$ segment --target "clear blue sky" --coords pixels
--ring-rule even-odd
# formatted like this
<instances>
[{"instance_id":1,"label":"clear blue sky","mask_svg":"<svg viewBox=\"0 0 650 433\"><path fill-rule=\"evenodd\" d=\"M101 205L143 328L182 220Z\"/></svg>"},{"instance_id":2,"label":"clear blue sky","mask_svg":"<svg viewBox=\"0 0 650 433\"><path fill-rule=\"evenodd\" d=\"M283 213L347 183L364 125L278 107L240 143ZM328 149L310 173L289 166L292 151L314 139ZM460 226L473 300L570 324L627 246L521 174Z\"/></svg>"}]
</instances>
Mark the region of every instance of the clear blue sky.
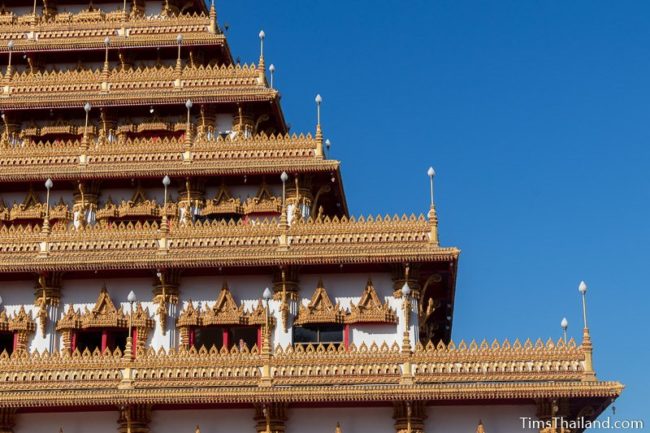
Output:
<instances>
[{"instance_id":1,"label":"clear blue sky","mask_svg":"<svg viewBox=\"0 0 650 433\"><path fill-rule=\"evenodd\" d=\"M258 30L265 29L267 62L276 64L276 86L282 91L284 112L295 133L313 131L315 122L314 95L322 93L324 133L333 143L331 156L343 161L343 173L351 214L426 213L428 201L427 167L432 164L438 173L436 191L442 244L461 247L453 339L560 337L560 318L568 317L571 337L581 336L581 310L577 285L582 278L589 284L588 307L598 377L623 381L628 387L617 403L617 417L650 419L648 310L650 298L646 277L650 262L650 2L644 0L619 2L587 0L575 1L430 1L281 1L217 0L219 22L230 24L229 38L234 55L245 62L258 61Z\"/></svg>"}]
</instances>

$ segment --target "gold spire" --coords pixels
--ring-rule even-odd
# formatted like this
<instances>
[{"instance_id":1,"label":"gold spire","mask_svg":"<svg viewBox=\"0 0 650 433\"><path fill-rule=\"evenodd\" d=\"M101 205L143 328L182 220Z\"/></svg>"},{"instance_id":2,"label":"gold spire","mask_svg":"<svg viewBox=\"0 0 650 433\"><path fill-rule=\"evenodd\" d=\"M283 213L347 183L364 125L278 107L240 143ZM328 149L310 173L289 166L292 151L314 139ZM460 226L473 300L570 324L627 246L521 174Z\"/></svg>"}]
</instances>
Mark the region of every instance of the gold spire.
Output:
<instances>
[{"instance_id":1,"label":"gold spire","mask_svg":"<svg viewBox=\"0 0 650 433\"><path fill-rule=\"evenodd\" d=\"M435 208L434 195L434 182L435 170L431 166L427 172L430 179L430 209L428 215L429 220L431 228L430 236L430 240L435 246L439 246L438 227L438 222L437 213Z\"/></svg>"},{"instance_id":2,"label":"gold spire","mask_svg":"<svg viewBox=\"0 0 650 433\"><path fill-rule=\"evenodd\" d=\"M342 433L342 430L339 422L337 422L335 430L335 433Z\"/></svg>"},{"instance_id":3,"label":"gold spire","mask_svg":"<svg viewBox=\"0 0 650 433\"><path fill-rule=\"evenodd\" d=\"M215 0L211 0L211 3L209 13L210 21L209 28L209 32L213 34L217 34L217 18L215 4Z\"/></svg>"},{"instance_id":4,"label":"gold spire","mask_svg":"<svg viewBox=\"0 0 650 433\"><path fill-rule=\"evenodd\" d=\"M479 420L478 427L477 425L476 433L485 433L484 424L483 426L482 420Z\"/></svg>"},{"instance_id":5,"label":"gold spire","mask_svg":"<svg viewBox=\"0 0 650 433\"><path fill-rule=\"evenodd\" d=\"M322 102L322 98L320 94L317 94L315 100L317 107L317 117L316 134L315 138L317 147L316 150L316 157L320 158L324 158L323 145L323 136L321 126L321 114L320 107Z\"/></svg>"},{"instance_id":6,"label":"gold spire","mask_svg":"<svg viewBox=\"0 0 650 433\"><path fill-rule=\"evenodd\" d=\"M586 298L587 286L585 282L581 281L578 289L582 296L583 318L584 325L583 332L583 338L581 347L584 354L584 366L583 381L595 381L596 377L593 365L593 347L590 336L590 332L587 323L587 317Z\"/></svg>"}]
</instances>

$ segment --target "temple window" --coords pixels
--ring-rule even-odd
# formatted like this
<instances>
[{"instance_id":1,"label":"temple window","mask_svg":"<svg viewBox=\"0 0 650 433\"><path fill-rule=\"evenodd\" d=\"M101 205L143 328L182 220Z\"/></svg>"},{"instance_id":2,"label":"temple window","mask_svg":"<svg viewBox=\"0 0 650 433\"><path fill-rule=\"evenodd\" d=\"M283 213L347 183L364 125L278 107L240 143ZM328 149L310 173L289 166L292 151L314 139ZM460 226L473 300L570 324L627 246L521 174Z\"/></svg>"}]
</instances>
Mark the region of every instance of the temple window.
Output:
<instances>
[{"instance_id":1,"label":"temple window","mask_svg":"<svg viewBox=\"0 0 650 433\"><path fill-rule=\"evenodd\" d=\"M111 299L105 287L102 287L97 302L91 311L86 307L85 312L81 314L71 305L57 324L57 330L62 333L63 341L63 349L73 353L78 350L81 354L86 350L93 352L98 351L102 353L107 350L114 352L117 348L123 353L126 347L129 325L129 315L124 313L122 308L117 309ZM154 328L154 322L150 317L148 309L143 309L142 304L136 303L132 315L132 343L136 353L144 349L150 329Z\"/></svg>"},{"instance_id":2,"label":"temple window","mask_svg":"<svg viewBox=\"0 0 650 433\"><path fill-rule=\"evenodd\" d=\"M14 346L14 336L13 332L4 331L0 331L0 354L5 352L9 355L13 354Z\"/></svg>"},{"instance_id":3,"label":"temple window","mask_svg":"<svg viewBox=\"0 0 650 433\"><path fill-rule=\"evenodd\" d=\"M334 305L330 299L324 286L322 280L319 280L316 290L310 301L307 305L301 305L294 321L293 338L294 344L316 344L343 343L346 348L349 344L349 326L345 324L346 313L339 304Z\"/></svg>"},{"instance_id":4,"label":"temple window","mask_svg":"<svg viewBox=\"0 0 650 433\"><path fill-rule=\"evenodd\" d=\"M316 344L321 343L325 344L334 343L344 343L345 325L339 324L308 324L310 325L295 326L293 330L293 341L297 344L305 344L312 343Z\"/></svg>"},{"instance_id":5,"label":"temple window","mask_svg":"<svg viewBox=\"0 0 650 433\"><path fill-rule=\"evenodd\" d=\"M243 304L237 306L231 292L225 282L213 307L202 310L200 305L196 308L191 300L180 314L177 324L181 337L181 346L186 349L194 348L198 350L204 347L209 350L213 347L219 350L223 348L230 349L236 347L241 350L245 349L252 350L255 346L259 349L261 345L262 327L265 322L265 311L260 300L256 309L250 312L245 312Z\"/></svg>"},{"instance_id":6,"label":"temple window","mask_svg":"<svg viewBox=\"0 0 650 433\"><path fill-rule=\"evenodd\" d=\"M19 310L10 320L5 311L0 311L0 354L5 352L9 355L15 352L23 351L27 350L29 336L35 332L36 327L35 323L30 314L28 314L22 305Z\"/></svg>"}]
</instances>

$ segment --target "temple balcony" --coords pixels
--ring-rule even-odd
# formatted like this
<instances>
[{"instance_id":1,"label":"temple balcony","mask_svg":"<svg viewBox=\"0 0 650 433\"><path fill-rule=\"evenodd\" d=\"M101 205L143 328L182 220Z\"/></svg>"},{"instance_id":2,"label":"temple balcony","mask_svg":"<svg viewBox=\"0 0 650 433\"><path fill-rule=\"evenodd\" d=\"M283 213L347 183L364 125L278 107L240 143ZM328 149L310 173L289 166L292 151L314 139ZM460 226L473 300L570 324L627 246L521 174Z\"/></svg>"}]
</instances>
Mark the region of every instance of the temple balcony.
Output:
<instances>
[{"instance_id":1,"label":"temple balcony","mask_svg":"<svg viewBox=\"0 0 650 433\"><path fill-rule=\"evenodd\" d=\"M40 225L4 226L0 229L0 272L17 271L119 269L190 268L210 266L260 266L328 264L337 266L344 264L456 262L460 253L456 248L440 247L431 235L437 228L436 222L431 222L422 217L387 217L335 218L298 219L289 225L275 219L252 221L208 221L183 224L172 221L145 223L96 224L77 229L69 224L57 224L45 228Z\"/></svg>"},{"instance_id":2,"label":"temple balcony","mask_svg":"<svg viewBox=\"0 0 650 433\"><path fill-rule=\"evenodd\" d=\"M18 141L14 144L5 143L0 154L0 180L5 181L43 180L43 166L48 166L48 175L56 179L83 179L126 178L142 176L154 176L239 175L276 174L284 170L290 173L335 173L338 178L339 162L318 157L319 142L310 135L283 135L273 136L259 135L247 138L243 136L209 138L204 134L197 136L193 133L194 137L189 143L184 136L159 139L155 137L130 139L117 137L114 142L98 139L85 142L81 135L73 139L36 142L30 140ZM82 154L86 164L80 164Z\"/></svg>"},{"instance_id":3,"label":"temple balcony","mask_svg":"<svg viewBox=\"0 0 650 433\"><path fill-rule=\"evenodd\" d=\"M12 13L0 15L0 25L3 29L0 41L0 53L8 53L7 43L12 40L14 44L13 50L17 52L26 51L33 52L37 51L60 50L93 49L103 50L105 37L111 38L111 48L151 47L170 46L176 47L177 34L183 34L183 46L202 46L207 45L220 47L226 55L230 58L225 36L215 26L211 29L212 20L208 14L164 16L129 16L125 17L122 11L106 12L97 10L92 12L84 11L73 13L58 13L47 21L40 17L34 22L34 15L17 16Z\"/></svg>"},{"instance_id":4,"label":"temple balcony","mask_svg":"<svg viewBox=\"0 0 650 433\"><path fill-rule=\"evenodd\" d=\"M119 404L243 404L264 401L295 403L323 402L338 403L363 401L367 403L407 399L446 401L527 401L538 398L559 398L574 397L595 399L603 403L617 397L623 389L620 383L584 379L585 351L572 341L524 342L482 343L416 346L414 351L405 351L397 346L312 346L278 347L267 352L233 346L230 350L204 347L200 349L160 351L141 349L134 357L126 356L120 351L59 353L17 353L0 356L0 386L4 406L26 408L104 406Z\"/></svg>"}]
</instances>

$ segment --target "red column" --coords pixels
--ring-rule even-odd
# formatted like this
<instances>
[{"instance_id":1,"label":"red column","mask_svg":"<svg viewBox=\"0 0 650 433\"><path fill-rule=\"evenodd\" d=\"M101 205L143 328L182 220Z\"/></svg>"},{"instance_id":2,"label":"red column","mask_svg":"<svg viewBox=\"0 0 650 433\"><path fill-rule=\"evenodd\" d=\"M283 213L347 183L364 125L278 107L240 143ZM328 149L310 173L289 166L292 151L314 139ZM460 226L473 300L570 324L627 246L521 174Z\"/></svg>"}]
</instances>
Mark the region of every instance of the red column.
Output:
<instances>
[{"instance_id":1,"label":"red column","mask_svg":"<svg viewBox=\"0 0 650 433\"><path fill-rule=\"evenodd\" d=\"M13 345L12 352L15 352L18 344L18 336L16 332L14 332L13 335Z\"/></svg>"},{"instance_id":2,"label":"red column","mask_svg":"<svg viewBox=\"0 0 650 433\"><path fill-rule=\"evenodd\" d=\"M102 330L101 345L101 352L103 353L106 349L108 346L108 331L105 329Z\"/></svg>"},{"instance_id":3,"label":"red column","mask_svg":"<svg viewBox=\"0 0 650 433\"><path fill-rule=\"evenodd\" d=\"M343 341L345 349L348 349L349 347L350 335L350 325L348 324L346 324L344 328L344 336L343 334L344 341Z\"/></svg>"},{"instance_id":4,"label":"red column","mask_svg":"<svg viewBox=\"0 0 650 433\"><path fill-rule=\"evenodd\" d=\"M223 346L229 349L229 332L227 328L224 328L222 332L222 338Z\"/></svg>"},{"instance_id":5,"label":"red column","mask_svg":"<svg viewBox=\"0 0 650 433\"><path fill-rule=\"evenodd\" d=\"M261 350L262 344L262 327L260 326L257 331L257 346L258 350Z\"/></svg>"},{"instance_id":6,"label":"red column","mask_svg":"<svg viewBox=\"0 0 650 433\"><path fill-rule=\"evenodd\" d=\"M188 349L191 349L195 344L195 329L193 328L192 327L189 331L189 345Z\"/></svg>"},{"instance_id":7,"label":"red column","mask_svg":"<svg viewBox=\"0 0 650 433\"><path fill-rule=\"evenodd\" d=\"M71 352L73 352L76 350L77 346L77 331L71 331Z\"/></svg>"},{"instance_id":8,"label":"red column","mask_svg":"<svg viewBox=\"0 0 650 433\"><path fill-rule=\"evenodd\" d=\"M138 333L136 328L132 328L132 354L134 358L136 357L137 349L137 345Z\"/></svg>"}]
</instances>

